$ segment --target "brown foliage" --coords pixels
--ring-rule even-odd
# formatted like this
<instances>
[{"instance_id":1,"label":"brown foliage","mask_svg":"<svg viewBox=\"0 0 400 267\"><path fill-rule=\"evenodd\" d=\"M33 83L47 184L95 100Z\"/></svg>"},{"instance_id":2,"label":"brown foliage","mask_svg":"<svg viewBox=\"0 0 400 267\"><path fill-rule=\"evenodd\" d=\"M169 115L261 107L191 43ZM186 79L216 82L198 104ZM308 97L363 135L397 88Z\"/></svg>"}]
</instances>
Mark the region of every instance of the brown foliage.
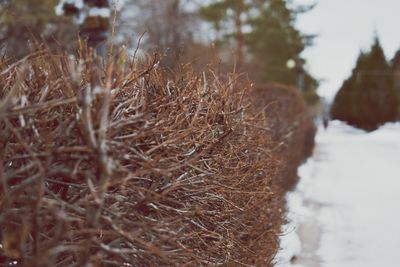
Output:
<instances>
[{"instance_id":1,"label":"brown foliage","mask_svg":"<svg viewBox=\"0 0 400 267\"><path fill-rule=\"evenodd\" d=\"M270 266L277 247L277 241L281 218L282 198L276 182L282 171L274 151L277 144L270 127L281 127L281 124L272 124L267 105L265 114L255 112L247 95L246 84L236 84L233 78L221 79L209 71L197 76L184 69L172 79L157 67L158 60L150 61L142 67L134 62L122 63L125 59L124 55L103 65L99 59L87 56L76 59L56 56L42 50L12 65L0 62L0 145L0 263L5 264L15 260L19 266L202 266L216 265L237 266Z\"/></svg>"},{"instance_id":2,"label":"brown foliage","mask_svg":"<svg viewBox=\"0 0 400 267\"><path fill-rule=\"evenodd\" d=\"M316 130L309 108L303 99L297 88L279 84L268 84L259 87L253 90L253 101L255 108L264 107L263 109L266 114L267 123L270 128L270 133L273 140L276 145L274 149L274 153L281 161L281 169L282 175L280 176L281 186L287 190L292 189L298 180L297 169L300 164L311 155L314 145L314 138Z\"/></svg>"}]
</instances>

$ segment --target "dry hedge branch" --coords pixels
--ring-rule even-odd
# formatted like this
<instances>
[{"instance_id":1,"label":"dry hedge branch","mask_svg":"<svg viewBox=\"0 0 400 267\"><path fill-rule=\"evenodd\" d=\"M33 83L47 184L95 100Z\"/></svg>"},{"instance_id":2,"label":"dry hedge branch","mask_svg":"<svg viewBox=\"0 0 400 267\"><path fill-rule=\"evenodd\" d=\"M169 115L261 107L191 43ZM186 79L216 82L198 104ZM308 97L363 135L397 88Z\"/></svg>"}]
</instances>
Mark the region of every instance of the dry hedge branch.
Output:
<instances>
[{"instance_id":1,"label":"dry hedge branch","mask_svg":"<svg viewBox=\"0 0 400 267\"><path fill-rule=\"evenodd\" d=\"M150 59L146 65L128 61L124 53L104 66L99 59L91 56L79 59L53 55L45 51L40 51L12 65L0 61L0 227L0 265L37 266L270 266L277 247L277 240L282 219L283 198L280 181L286 178L282 162L297 165L300 160L288 160L289 151L300 139L288 143L276 152L277 145L285 142L293 127L287 127L292 121L287 117L261 110L275 101L250 102L247 84L237 82L232 77L224 79L209 71L196 75L186 68L172 77L159 69L157 58ZM285 127L273 122L280 118L286 121ZM305 132L305 127L296 127L296 131Z\"/></svg>"},{"instance_id":2,"label":"dry hedge branch","mask_svg":"<svg viewBox=\"0 0 400 267\"><path fill-rule=\"evenodd\" d=\"M252 106L255 107L253 112L258 112L262 106L262 111L265 115L268 127L270 127L270 135L275 145L273 152L274 156L280 159L281 163L279 179L280 186L285 190L291 190L296 184L298 179L297 172L298 166L304 162L312 153L316 130L311 113L308 107L297 88L287 86L279 84L269 84L252 90Z\"/></svg>"},{"instance_id":3,"label":"dry hedge branch","mask_svg":"<svg viewBox=\"0 0 400 267\"><path fill-rule=\"evenodd\" d=\"M26 266L269 266L277 247L277 239L281 218L282 197L276 181L280 173L278 159L271 150L275 146L264 116L256 116L249 108L245 85L225 81L209 72L197 76L185 69L173 78L157 68L157 59L141 66L118 58L104 66L95 57L73 58L56 56L42 50L39 56L33 56L13 65L0 64L1 85L0 102L0 265Z\"/></svg>"}]
</instances>

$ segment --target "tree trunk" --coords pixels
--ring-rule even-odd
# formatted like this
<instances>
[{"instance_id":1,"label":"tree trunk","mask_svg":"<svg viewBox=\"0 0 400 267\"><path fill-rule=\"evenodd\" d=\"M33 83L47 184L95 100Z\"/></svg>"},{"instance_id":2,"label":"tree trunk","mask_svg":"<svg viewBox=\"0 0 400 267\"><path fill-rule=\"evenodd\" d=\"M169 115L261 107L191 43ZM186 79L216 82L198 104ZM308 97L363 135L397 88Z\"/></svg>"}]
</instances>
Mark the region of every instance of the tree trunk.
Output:
<instances>
[{"instance_id":1,"label":"tree trunk","mask_svg":"<svg viewBox=\"0 0 400 267\"><path fill-rule=\"evenodd\" d=\"M236 44L235 59L237 67L241 67L243 59L243 47L244 41L242 29L242 23L241 16L243 12L243 0L238 0L236 5L235 20L236 40Z\"/></svg>"}]
</instances>

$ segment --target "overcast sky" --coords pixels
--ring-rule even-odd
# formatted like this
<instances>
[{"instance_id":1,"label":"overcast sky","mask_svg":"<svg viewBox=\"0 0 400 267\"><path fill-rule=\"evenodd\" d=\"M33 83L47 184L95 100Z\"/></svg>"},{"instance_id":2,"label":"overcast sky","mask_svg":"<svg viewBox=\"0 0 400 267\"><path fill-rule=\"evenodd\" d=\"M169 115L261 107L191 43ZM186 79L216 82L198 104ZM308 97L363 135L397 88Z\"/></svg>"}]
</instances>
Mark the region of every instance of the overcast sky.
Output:
<instances>
[{"instance_id":1,"label":"overcast sky","mask_svg":"<svg viewBox=\"0 0 400 267\"><path fill-rule=\"evenodd\" d=\"M309 64L308 68L315 77L325 80L320 84L319 94L328 98L332 99L344 80L349 76L361 49L365 50L371 47L375 30L380 39L387 58L391 59L396 51L400 48L400 0L295 0L294 3L318 3L314 10L299 16L297 26L302 32L319 34L313 47L307 49L303 54L308 60Z\"/></svg>"}]
</instances>

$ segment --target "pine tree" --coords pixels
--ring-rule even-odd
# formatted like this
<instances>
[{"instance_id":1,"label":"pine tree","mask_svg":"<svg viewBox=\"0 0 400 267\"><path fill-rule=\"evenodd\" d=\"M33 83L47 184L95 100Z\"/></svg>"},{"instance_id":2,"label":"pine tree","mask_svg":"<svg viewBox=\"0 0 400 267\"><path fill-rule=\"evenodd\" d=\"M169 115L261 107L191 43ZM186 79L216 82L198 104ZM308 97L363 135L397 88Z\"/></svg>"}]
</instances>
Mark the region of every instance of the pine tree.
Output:
<instances>
[{"instance_id":1,"label":"pine tree","mask_svg":"<svg viewBox=\"0 0 400 267\"><path fill-rule=\"evenodd\" d=\"M305 60L300 55L305 48L311 44L313 37L301 34L295 27L296 18L299 13L306 12L312 8L312 6L301 6L295 9L289 8L288 1L284 0L271 0L267 1L251 0L222 0L206 6L202 10L202 14L205 19L213 24L214 28L218 32L217 41L221 44L234 44L236 62L246 70L251 78L259 83L274 82L278 82L296 86L300 74L303 77L306 100L310 103L314 103L318 101L318 97L316 91L318 83L311 75L304 70ZM296 69L287 69L287 62L290 60L294 60L297 64Z\"/></svg>"},{"instance_id":2,"label":"pine tree","mask_svg":"<svg viewBox=\"0 0 400 267\"><path fill-rule=\"evenodd\" d=\"M361 52L357 60L355 68L353 70L351 77L344 82L335 98L332 109L332 118L342 120L361 128L368 130L373 130L385 123L396 119L396 115L398 103L395 91L394 92L392 76L389 65L386 60L384 53L379 41L378 37L376 37L370 51L366 53Z\"/></svg>"},{"instance_id":3,"label":"pine tree","mask_svg":"<svg viewBox=\"0 0 400 267\"><path fill-rule=\"evenodd\" d=\"M397 119L400 120L400 50L398 50L395 55L393 59L391 61L391 67L393 83L393 88L394 88L398 103L399 103L397 111Z\"/></svg>"},{"instance_id":4,"label":"pine tree","mask_svg":"<svg viewBox=\"0 0 400 267\"><path fill-rule=\"evenodd\" d=\"M257 65L259 71L258 75L260 80L264 82L273 81L295 84L296 78L296 73L287 69L286 65L287 61L291 59L296 60L298 64L304 63L304 60L300 59L300 54L305 48L305 43L299 31L294 27L295 13L287 7L286 1L280 0L270 0L267 4L263 5L260 15L251 20L252 30L248 35L248 39L249 49L252 55L252 62Z\"/></svg>"}]
</instances>

